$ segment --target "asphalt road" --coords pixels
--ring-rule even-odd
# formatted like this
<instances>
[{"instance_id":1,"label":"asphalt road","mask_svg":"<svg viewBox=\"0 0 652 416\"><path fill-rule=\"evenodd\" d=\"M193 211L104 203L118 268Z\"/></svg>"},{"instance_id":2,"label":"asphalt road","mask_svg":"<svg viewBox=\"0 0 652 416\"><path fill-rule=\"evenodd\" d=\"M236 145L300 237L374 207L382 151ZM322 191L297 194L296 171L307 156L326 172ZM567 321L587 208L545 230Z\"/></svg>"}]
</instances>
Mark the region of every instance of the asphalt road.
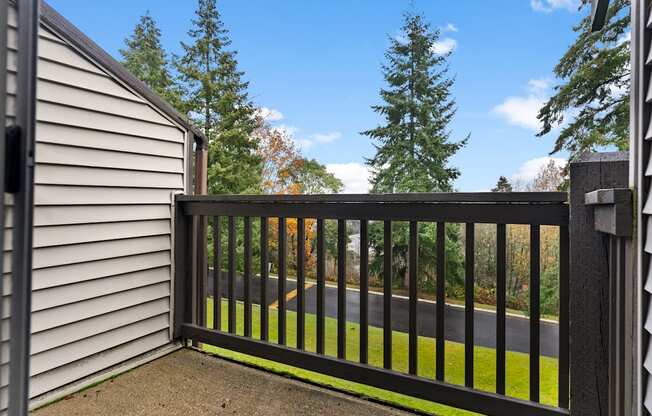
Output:
<instances>
[{"instance_id":1,"label":"asphalt road","mask_svg":"<svg viewBox=\"0 0 652 416\"><path fill-rule=\"evenodd\" d=\"M527 318L507 315L506 320L506 348L511 351L529 353L529 322ZM496 313L476 309L474 315L474 340L476 345L495 348L496 342ZM447 304L445 308L445 339L456 342L464 343L464 307ZM420 300L418 306L419 335L435 338L436 302ZM556 357L558 353L558 324L553 322L541 321L541 354L545 356ZM397 331L408 332L408 299L401 296L394 296L392 302L392 328ZM383 327L383 294L369 292L369 322L370 326ZM347 289L347 321L359 322L359 292L354 289ZM326 286L326 316L337 318L337 288L333 286ZM305 305L307 313L316 314L316 286L311 286L306 291ZM267 287L268 306L277 301L277 279L270 276ZM252 303L258 304L260 299L260 279L255 277L252 281ZM237 277L236 282L236 299L243 300L243 278ZM286 285L287 294L296 289L296 281L288 279ZM296 297L286 303L288 310L297 311L297 302ZM209 272L208 293L212 295L213 285L212 272ZM226 279L223 274L221 286L223 296L227 296Z\"/></svg>"}]
</instances>

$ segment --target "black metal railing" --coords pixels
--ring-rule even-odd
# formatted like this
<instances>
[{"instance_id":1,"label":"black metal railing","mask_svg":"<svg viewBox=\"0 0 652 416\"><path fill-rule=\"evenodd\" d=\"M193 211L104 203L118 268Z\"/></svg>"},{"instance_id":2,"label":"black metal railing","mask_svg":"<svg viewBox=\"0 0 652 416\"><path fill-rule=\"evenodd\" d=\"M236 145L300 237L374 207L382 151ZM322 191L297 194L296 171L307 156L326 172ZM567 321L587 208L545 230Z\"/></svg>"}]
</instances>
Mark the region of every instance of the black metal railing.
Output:
<instances>
[{"instance_id":1,"label":"black metal railing","mask_svg":"<svg viewBox=\"0 0 652 416\"><path fill-rule=\"evenodd\" d=\"M448 193L443 194L346 195L318 196L177 196L175 206L175 303L174 324L176 337L220 347L363 384L488 415L568 415L569 399L569 213L565 193ZM371 222L382 222L384 253L392 253L392 235L395 222L408 222L408 374L393 370L392 359L392 278L383 278L383 369L368 364L369 356L369 230ZM528 224L530 231L529 321L529 400L504 395L508 385L506 365L507 271L507 224ZM496 224L496 392L487 392L474 388L474 264L475 224ZM559 325L557 407L540 403L540 357L541 304L540 226L559 227ZM446 223L465 223L464 330L464 386L446 382L445 306ZM435 379L418 376L418 272L419 268L418 233L420 223L436 223L436 252ZM306 351L305 247L300 242L296 248L297 303L296 308L296 345L287 346L287 304L285 298L288 270L286 221L296 219L296 241L304 242L307 218L316 222L316 352ZM359 221L360 238L359 297L359 362L347 361L347 301L347 222ZM337 221L337 325L336 356L325 355L326 331L326 241L325 221ZM202 234L211 219L213 271L222 270L222 218L227 218L226 296L228 318L225 332L221 326L221 272L212 273L213 329L206 326L207 264L206 236ZM269 317L268 306L270 221L277 218L277 278L278 338L276 343L269 342ZM236 334L236 291L237 233L242 236L244 330L241 336ZM254 300L251 293L254 266L252 232L255 223L259 223L260 297ZM260 303L260 337L252 338L252 303ZM383 276L392 276L392 255L385 255L382 264ZM242 218L242 231L236 225L236 218Z\"/></svg>"}]
</instances>

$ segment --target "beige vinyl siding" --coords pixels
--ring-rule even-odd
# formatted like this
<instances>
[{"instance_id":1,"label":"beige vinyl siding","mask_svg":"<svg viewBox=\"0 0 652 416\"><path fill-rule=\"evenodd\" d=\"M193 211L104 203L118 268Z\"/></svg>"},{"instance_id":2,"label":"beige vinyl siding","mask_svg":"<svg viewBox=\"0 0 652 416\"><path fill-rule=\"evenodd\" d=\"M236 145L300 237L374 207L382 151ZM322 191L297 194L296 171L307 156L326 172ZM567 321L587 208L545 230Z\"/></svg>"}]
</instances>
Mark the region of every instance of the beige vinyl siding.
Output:
<instances>
[{"instance_id":1,"label":"beige vinyl siding","mask_svg":"<svg viewBox=\"0 0 652 416\"><path fill-rule=\"evenodd\" d=\"M78 244L84 243L151 236L166 235L170 234L170 220L156 220L154 221L139 221L110 223L66 225L43 227L39 227L35 228L33 236L33 247L36 248ZM12 251L12 242L9 236L5 236L5 244L4 251Z\"/></svg>"},{"instance_id":2,"label":"beige vinyl siding","mask_svg":"<svg viewBox=\"0 0 652 416\"><path fill-rule=\"evenodd\" d=\"M33 220L35 226L48 226L72 224L86 224L116 222L141 221L165 219L170 219L170 206L167 204L160 205L121 205L105 206L101 205L93 206L41 206L35 214ZM6 223L6 227L12 227L11 214ZM11 212L12 208L8 206L8 211Z\"/></svg>"},{"instance_id":3,"label":"beige vinyl siding","mask_svg":"<svg viewBox=\"0 0 652 416\"><path fill-rule=\"evenodd\" d=\"M34 233L32 319L32 355L30 395L35 397L86 377L169 343L171 274L171 195L186 188L186 131L145 100L64 41L51 29L41 27L39 35L39 60L38 64ZM10 124L15 113L16 73L16 46L15 13L11 10L9 31L7 116ZM7 365L9 310L5 301L1 325L0 366ZM5 234L4 275L10 275L11 237ZM0 380L0 409L6 406L6 378ZM7 301L11 293L11 279L4 279L3 293ZM10 206L5 228L9 232L13 225Z\"/></svg>"},{"instance_id":4,"label":"beige vinyl siding","mask_svg":"<svg viewBox=\"0 0 652 416\"><path fill-rule=\"evenodd\" d=\"M42 185L35 185L35 204L40 206L47 205L109 205L122 204L126 205L141 204L170 204L170 191L165 189L129 188L115 188L111 187L99 188L91 188L81 189L76 186Z\"/></svg>"}]
</instances>

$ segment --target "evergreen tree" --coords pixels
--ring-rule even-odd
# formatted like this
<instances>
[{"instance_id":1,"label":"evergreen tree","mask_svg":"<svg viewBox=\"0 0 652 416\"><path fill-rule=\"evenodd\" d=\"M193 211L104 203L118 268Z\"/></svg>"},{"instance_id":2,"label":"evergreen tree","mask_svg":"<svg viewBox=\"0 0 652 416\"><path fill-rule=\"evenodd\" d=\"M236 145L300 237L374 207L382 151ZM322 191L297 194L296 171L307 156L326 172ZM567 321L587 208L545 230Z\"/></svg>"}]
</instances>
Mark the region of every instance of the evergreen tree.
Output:
<instances>
[{"instance_id":1,"label":"evergreen tree","mask_svg":"<svg viewBox=\"0 0 652 416\"><path fill-rule=\"evenodd\" d=\"M372 192L390 193L399 192L431 192L452 190L452 181L460 175L459 170L448 166L449 158L465 145L466 139L456 143L450 141L448 127L455 113L455 103L451 96L450 90L454 80L447 77L446 55L437 55L432 48L439 37L439 31L432 31L421 15L406 15L401 35L391 39L391 46L385 55L387 62L382 67L387 87L379 92L385 104L373 106L373 110L383 116L386 124L362 133L375 141L376 155L367 161L372 171Z\"/></svg>"},{"instance_id":2,"label":"evergreen tree","mask_svg":"<svg viewBox=\"0 0 652 416\"><path fill-rule=\"evenodd\" d=\"M555 88L555 93L540 110L538 117L543 123L538 136L547 135L571 113L573 118L562 126L554 147L552 153L565 149L569 151L572 157L586 150L593 150L599 146L612 145L621 150L627 149L629 144L629 114L630 64L630 41L628 35L630 24L630 2L626 0L612 0L608 9L606 25L600 32L591 33L591 16L589 12L574 29L578 34L576 41L569 48L553 71L562 83ZM584 0L583 7L590 7L590 1Z\"/></svg>"},{"instance_id":3,"label":"evergreen tree","mask_svg":"<svg viewBox=\"0 0 652 416\"><path fill-rule=\"evenodd\" d=\"M123 64L129 71L176 108L181 108L180 91L175 85L174 80L170 72L170 64L161 43L161 32L148 10L142 17L136 25L132 35L124 40L126 48L119 51L123 59Z\"/></svg>"},{"instance_id":4,"label":"evergreen tree","mask_svg":"<svg viewBox=\"0 0 652 416\"><path fill-rule=\"evenodd\" d=\"M509 181L505 176L500 176L495 187L490 191L495 192L512 192L513 190L512 184Z\"/></svg>"},{"instance_id":5,"label":"evergreen tree","mask_svg":"<svg viewBox=\"0 0 652 416\"><path fill-rule=\"evenodd\" d=\"M188 33L193 43L187 44L182 42L183 56L177 58L176 65L184 85L184 100L190 114L203 129L209 140L209 165L208 170L209 192L213 194L230 193L252 193L260 191L262 162L256 151L256 142L252 137L252 133L256 127L255 110L247 94L248 83L242 80L244 73L238 70L236 52L227 49L231 43L214 0L199 0L196 16Z\"/></svg>"},{"instance_id":6,"label":"evergreen tree","mask_svg":"<svg viewBox=\"0 0 652 416\"><path fill-rule=\"evenodd\" d=\"M366 161L372 172L372 193L420 192L440 192L453 191L453 181L461 174L458 169L448 166L449 159L466 143L466 139L458 142L451 142L448 127L455 113L455 104L450 92L453 82L447 75L448 70L446 62L448 55L437 55L432 48L439 37L439 31L433 31L421 15L406 15L402 33L397 37L390 39L391 45L385 56L387 61L382 67L387 87L379 92L384 103L371 107L384 118L384 124L374 129L361 133L375 141L376 155ZM369 228L369 241L374 254L370 266L371 272L384 278L382 265L384 255L393 255L393 272L394 282L406 288L408 277L408 228L406 223L395 223L392 253L384 253L382 222L371 222ZM418 277L420 290L434 291L436 254L435 223L424 223L419 228L419 264ZM463 283L462 271L463 263L458 224L446 224L446 235L447 291L452 295Z\"/></svg>"}]
</instances>

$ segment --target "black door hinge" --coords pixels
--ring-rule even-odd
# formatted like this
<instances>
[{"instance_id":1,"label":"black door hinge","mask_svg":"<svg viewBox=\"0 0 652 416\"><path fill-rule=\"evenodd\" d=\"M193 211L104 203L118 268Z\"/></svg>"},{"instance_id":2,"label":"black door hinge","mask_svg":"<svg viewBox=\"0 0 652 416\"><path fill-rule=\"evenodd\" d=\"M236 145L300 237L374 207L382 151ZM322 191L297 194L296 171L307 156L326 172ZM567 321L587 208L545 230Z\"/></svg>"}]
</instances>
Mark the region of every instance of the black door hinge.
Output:
<instances>
[{"instance_id":1,"label":"black door hinge","mask_svg":"<svg viewBox=\"0 0 652 416\"><path fill-rule=\"evenodd\" d=\"M20 188L20 152L21 130L20 126L8 126L5 131L5 192L15 194L19 192Z\"/></svg>"}]
</instances>

